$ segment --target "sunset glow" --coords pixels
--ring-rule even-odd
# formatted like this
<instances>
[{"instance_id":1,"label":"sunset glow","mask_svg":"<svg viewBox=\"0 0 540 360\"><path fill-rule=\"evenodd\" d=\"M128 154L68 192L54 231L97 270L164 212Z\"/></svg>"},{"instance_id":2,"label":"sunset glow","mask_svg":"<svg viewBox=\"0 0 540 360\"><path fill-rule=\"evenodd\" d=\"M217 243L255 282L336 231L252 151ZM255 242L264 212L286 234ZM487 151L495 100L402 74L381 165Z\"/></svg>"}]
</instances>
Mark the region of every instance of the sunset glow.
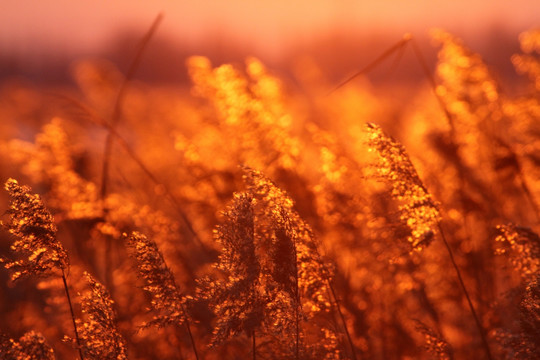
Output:
<instances>
[{"instance_id":1,"label":"sunset glow","mask_svg":"<svg viewBox=\"0 0 540 360\"><path fill-rule=\"evenodd\" d=\"M226 41L245 43L256 52L275 55L287 48L303 42L312 42L328 33L335 32L352 35L358 33L368 36L370 32L391 34L397 36L410 32L424 36L427 30L433 27L441 27L471 38L484 35L495 26L514 32L530 28L538 24L539 3L534 0L514 0L510 6L507 0L458 0L450 1L416 0L412 1L392 0L373 1L343 0L247 1L243 0L193 1L158 1L146 2L119 0L113 2L102 0L87 2L76 2L68 0L35 1L22 0L18 1L6 1L1 5L0 40L0 49L23 48L34 46L42 46L68 50L84 51L90 49L96 50L119 31L130 29L143 31L158 13L162 12L166 18L160 31L165 35L193 42L204 42L217 35Z\"/></svg>"},{"instance_id":2,"label":"sunset glow","mask_svg":"<svg viewBox=\"0 0 540 360\"><path fill-rule=\"evenodd\" d=\"M537 360L540 349L540 39L539 1L412 1L308 0L148 1L19 1L0 4L0 273L0 360L412 360Z\"/></svg>"}]
</instances>

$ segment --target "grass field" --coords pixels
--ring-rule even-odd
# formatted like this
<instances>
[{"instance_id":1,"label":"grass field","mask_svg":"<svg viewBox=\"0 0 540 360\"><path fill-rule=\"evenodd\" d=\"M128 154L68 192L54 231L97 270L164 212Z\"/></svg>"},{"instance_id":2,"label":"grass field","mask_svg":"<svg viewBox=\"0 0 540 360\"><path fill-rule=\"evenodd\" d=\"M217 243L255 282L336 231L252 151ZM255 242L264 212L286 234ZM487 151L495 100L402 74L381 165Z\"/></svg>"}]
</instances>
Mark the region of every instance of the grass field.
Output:
<instances>
[{"instance_id":1,"label":"grass field","mask_svg":"<svg viewBox=\"0 0 540 360\"><path fill-rule=\"evenodd\" d=\"M431 33L439 53L437 63L426 63L413 38L405 37L387 52L388 57L412 50L425 76L418 84L394 86L400 101L384 93L363 76L383 62L376 60L343 85L328 83L317 65L305 60L293 81L279 76L254 57L241 64L214 65L205 57L192 56L186 61L191 87L158 86L137 82L104 59L80 61L72 69L74 88L39 88L13 80L0 87L0 176L5 189L0 195L3 228L0 239L0 359L538 359L540 349L540 32L533 30L520 35L521 52L511 57L520 86L505 89L494 70L463 42L442 30Z\"/></svg>"}]
</instances>

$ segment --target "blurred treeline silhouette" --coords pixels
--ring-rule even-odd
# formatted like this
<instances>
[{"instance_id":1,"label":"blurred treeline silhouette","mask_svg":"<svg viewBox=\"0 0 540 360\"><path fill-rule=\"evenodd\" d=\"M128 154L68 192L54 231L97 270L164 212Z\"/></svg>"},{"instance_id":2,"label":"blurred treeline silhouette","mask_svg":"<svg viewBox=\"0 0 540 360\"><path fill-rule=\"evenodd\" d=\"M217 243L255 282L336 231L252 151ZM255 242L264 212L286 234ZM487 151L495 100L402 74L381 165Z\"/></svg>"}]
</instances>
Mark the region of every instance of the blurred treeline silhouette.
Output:
<instances>
[{"instance_id":1,"label":"blurred treeline silhouette","mask_svg":"<svg viewBox=\"0 0 540 360\"><path fill-rule=\"evenodd\" d=\"M288 46L284 45L280 53L259 55L253 52L249 45L222 37L219 33L211 33L202 41L187 40L158 32L146 48L145 62L141 62L137 78L150 83L188 83L189 79L182 65L189 56L196 54L208 57L216 64L229 63L241 63L248 56L255 56L272 68L280 70L282 75L292 76L302 59L308 58L319 66L329 80L337 82L371 60L396 41L400 35L396 33L377 31L352 34L342 30L328 33L300 43ZM74 53L68 48L51 48L37 43L32 46L26 46L14 49L5 47L0 52L0 80L5 80L15 76L40 84L48 83L65 84L70 82L71 78L68 70L72 63L88 55ZM476 50L483 55L487 62L497 68L499 76L515 80L513 69L509 57L520 49L516 39L518 32L494 25L490 30L472 39ZM124 71L130 62L133 52L140 40L140 31L126 29L116 34L98 51L91 54L92 57L107 59ZM378 82L415 81L422 79L422 72L412 56L403 56L399 67L403 70L392 72L390 76L384 69L372 71L369 76ZM416 34L420 43L428 58L435 60L436 52L426 34Z\"/></svg>"}]
</instances>

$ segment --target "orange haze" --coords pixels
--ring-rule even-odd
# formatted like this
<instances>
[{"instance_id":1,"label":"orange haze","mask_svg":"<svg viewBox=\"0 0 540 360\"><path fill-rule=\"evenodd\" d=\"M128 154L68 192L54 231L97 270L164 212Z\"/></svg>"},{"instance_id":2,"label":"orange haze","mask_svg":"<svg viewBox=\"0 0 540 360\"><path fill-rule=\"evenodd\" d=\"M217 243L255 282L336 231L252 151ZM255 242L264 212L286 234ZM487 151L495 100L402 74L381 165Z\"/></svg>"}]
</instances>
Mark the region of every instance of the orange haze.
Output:
<instances>
[{"instance_id":1,"label":"orange haze","mask_svg":"<svg viewBox=\"0 0 540 360\"><path fill-rule=\"evenodd\" d=\"M87 2L64 0L37 1L29 0L5 1L0 6L0 51L23 53L38 48L75 52L90 52L100 48L112 36L122 30L130 29L144 31L158 12L163 12L165 16L160 32L187 42L203 43L218 36L223 41L234 41L265 55L277 57L286 49L304 42L316 42L317 38L329 33L358 34L380 33L399 38L403 33L410 32L422 35L431 27L441 27L465 37L485 34L496 27L516 33L538 25L540 10L540 2L536 0L483 0L454 0L450 1L430 0L382 0L376 1L354 0L275 0L253 1L244 0L194 1L138 1L118 0L114 1L98 0Z\"/></svg>"}]
</instances>

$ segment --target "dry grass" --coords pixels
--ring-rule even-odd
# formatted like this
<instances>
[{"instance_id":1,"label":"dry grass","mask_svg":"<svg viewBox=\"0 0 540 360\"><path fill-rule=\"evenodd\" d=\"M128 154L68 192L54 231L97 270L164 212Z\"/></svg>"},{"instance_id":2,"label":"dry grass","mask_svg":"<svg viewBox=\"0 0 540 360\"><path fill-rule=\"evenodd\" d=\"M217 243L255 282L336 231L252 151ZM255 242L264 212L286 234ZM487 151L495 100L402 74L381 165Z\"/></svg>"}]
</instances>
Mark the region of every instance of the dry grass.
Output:
<instances>
[{"instance_id":1,"label":"dry grass","mask_svg":"<svg viewBox=\"0 0 540 360\"><path fill-rule=\"evenodd\" d=\"M248 59L244 67L227 64L214 67L207 58L193 57L186 62L193 84L192 89L164 89L129 83L134 69L124 79L105 62L82 62L74 71L80 89L51 101L38 90L22 86L2 88L0 99L18 99L17 105L2 107L0 149L6 191L0 195L5 211L0 242L1 259L6 271L0 272L0 358L5 359L189 359L537 359L539 351L540 175L539 31L530 31L520 37L522 52L512 58L518 72L526 76L518 95L508 95L481 57L451 35L438 30L433 36L441 46L436 67L429 84L410 91L410 106L386 111L389 103L375 97L368 86L350 81L329 94L318 96L285 83L256 59ZM408 36L367 67L368 71L396 51L414 43ZM16 121L29 116L29 108L38 128ZM325 83L313 73L306 86ZM20 135L21 131L36 133L34 142ZM113 96L117 86L122 96Z\"/></svg>"}]
</instances>

